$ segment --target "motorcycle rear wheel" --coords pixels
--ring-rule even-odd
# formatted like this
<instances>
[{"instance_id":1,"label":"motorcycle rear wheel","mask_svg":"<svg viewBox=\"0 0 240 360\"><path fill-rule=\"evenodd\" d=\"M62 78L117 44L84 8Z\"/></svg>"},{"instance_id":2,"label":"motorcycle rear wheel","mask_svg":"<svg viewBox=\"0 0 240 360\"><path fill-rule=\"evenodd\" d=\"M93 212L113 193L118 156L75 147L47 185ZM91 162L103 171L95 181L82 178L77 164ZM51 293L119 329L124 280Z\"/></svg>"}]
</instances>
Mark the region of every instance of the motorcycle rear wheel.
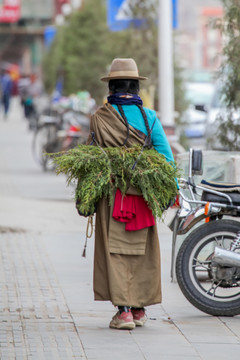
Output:
<instances>
[{"instance_id":1,"label":"motorcycle rear wheel","mask_svg":"<svg viewBox=\"0 0 240 360\"><path fill-rule=\"evenodd\" d=\"M181 290L190 303L200 310L208 314L215 316L232 316L240 314L240 285L237 281L232 287L223 282L216 283L211 276L211 258L213 255L215 246L217 246L229 249L231 243L240 229L240 222L228 220L220 220L204 224L195 229L184 241L179 250L176 261L176 272L177 280Z\"/></svg>"}]
</instances>

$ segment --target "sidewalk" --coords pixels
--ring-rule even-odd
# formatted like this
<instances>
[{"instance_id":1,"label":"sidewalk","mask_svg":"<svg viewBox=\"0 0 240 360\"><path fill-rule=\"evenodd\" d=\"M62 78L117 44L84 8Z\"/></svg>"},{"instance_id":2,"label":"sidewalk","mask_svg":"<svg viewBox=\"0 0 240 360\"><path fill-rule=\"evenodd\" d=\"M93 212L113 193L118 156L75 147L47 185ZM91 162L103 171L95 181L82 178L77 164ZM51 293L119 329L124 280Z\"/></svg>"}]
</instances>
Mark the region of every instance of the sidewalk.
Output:
<instances>
[{"instance_id":1,"label":"sidewalk","mask_svg":"<svg viewBox=\"0 0 240 360\"><path fill-rule=\"evenodd\" d=\"M147 307L147 314L149 319L144 328L137 328L132 331L121 331L109 329L109 322L116 310L109 302L94 302L92 287L93 239L88 240L87 255L86 259L81 256L85 240L86 220L77 215L72 198L71 189L65 188L65 179L50 173L43 173L33 161L30 150L32 135L27 129L27 124L19 115L20 111L16 103L7 122L0 119L0 287L1 291L0 306L0 360L26 359L41 360L69 359L122 360L190 360L201 359L206 360L225 359L238 360L240 352L240 335L239 316L232 318L217 318L209 316L195 309L182 295L177 284L170 281L171 232L164 223L159 224L159 234L161 250L163 290L163 304Z\"/></svg>"}]
</instances>

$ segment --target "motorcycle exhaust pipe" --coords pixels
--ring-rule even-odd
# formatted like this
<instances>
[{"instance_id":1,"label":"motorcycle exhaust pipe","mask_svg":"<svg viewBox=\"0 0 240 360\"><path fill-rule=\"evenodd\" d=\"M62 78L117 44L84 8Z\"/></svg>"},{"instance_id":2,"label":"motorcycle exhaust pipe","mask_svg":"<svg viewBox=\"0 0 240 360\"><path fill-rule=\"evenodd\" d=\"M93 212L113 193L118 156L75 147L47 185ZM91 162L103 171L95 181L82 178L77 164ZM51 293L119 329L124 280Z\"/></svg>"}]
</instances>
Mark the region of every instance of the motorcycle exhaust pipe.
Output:
<instances>
[{"instance_id":1,"label":"motorcycle exhaust pipe","mask_svg":"<svg viewBox=\"0 0 240 360\"><path fill-rule=\"evenodd\" d=\"M240 253L236 253L232 251L223 249L218 247L215 247L215 250L214 255L212 259L213 261L222 266L227 266L234 267L232 266L239 267L240 267Z\"/></svg>"}]
</instances>

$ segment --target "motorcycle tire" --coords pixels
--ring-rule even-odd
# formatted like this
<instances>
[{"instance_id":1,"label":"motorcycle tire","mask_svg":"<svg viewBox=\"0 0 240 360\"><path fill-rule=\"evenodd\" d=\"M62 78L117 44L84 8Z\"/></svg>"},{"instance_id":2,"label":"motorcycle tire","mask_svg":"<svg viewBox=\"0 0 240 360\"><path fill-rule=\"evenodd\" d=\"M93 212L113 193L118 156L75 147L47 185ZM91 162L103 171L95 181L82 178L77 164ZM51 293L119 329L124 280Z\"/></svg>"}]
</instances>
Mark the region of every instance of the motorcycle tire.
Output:
<instances>
[{"instance_id":1,"label":"motorcycle tire","mask_svg":"<svg viewBox=\"0 0 240 360\"><path fill-rule=\"evenodd\" d=\"M233 239L240 230L240 222L228 220L215 220L204 224L195 229L184 241L179 250L176 261L176 275L178 283L183 294L190 302L194 306L205 313L215 316L232 316L240 314L240 286L237 284L231 286L221 283L220 286L214 282L211 273L211 256L213 255L215 246L220 246L227 249ZM236 294L229 295L232 291L234 293L236 288ZM210 286L210 290L204 288Z\"/></svg>"}]
</instances>

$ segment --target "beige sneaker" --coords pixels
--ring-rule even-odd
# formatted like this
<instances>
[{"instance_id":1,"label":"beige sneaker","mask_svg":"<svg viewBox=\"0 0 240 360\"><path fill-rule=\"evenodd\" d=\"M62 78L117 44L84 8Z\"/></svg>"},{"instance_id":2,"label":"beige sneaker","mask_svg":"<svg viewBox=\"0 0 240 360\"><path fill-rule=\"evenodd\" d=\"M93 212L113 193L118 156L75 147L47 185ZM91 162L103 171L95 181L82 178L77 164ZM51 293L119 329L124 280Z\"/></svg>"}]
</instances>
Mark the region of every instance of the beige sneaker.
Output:
<instances>
[{"instance_id":1,"label":"beige sneaker","mask_svg":"<svg viewBox=\"0 0 240 360\"><path fill-rule=\"evenodd\" d=\"M124 312L120 313L119 311L114 315L110 323L109 327L111 328L118 329L122 329L131 330L135 328L135 324L133 320L133 316L130 310L128 311L130 312Z\"/></svg>"},{"instance_id":2,"label":"beige sneaker","mask_svg":"<svg viewBox=\"0 0 240 360\"><path fill-rule=\"evenodd\" d=\"M147 315L146 317L145 310L143 309L131 309L132 314L133 316L133 320L136 326L143 326L147 320Z\"/></svg>"}]
</instances>

